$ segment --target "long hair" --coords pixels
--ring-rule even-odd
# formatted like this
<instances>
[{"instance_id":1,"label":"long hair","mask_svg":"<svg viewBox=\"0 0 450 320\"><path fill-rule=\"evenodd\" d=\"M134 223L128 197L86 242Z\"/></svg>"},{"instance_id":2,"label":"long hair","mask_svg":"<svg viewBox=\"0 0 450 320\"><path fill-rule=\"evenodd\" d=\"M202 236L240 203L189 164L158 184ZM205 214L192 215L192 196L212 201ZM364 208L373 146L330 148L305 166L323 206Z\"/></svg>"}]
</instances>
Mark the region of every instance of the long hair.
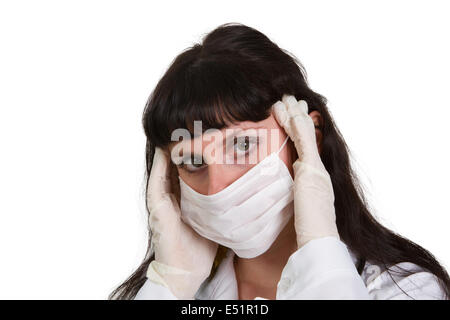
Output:
<instances>
[{"instance_id":1,"label":"long hair","mask_svg":"<svg viewBox=\"0 0 450 320\"><path fill-rule=\"evenodd\" d=\"M309 88L306 71L294 55L279 47L262 33L250 27L237 23L228 23L218 27L205 36L201 44L195 44L178 55L160 80L147 101L143 115L142 122L147 139L146 146L146 179L150 176L155 146L166 148L171 141L171 131L177 128L185 128L192 131L192 120L202 120L202 129L215 128L220 129L231 123L238 121L262 121L270 115L270 107L285 94L294 95L297 100L306 100L310 111L318 110L323 118L321 158L332 180L335 202L336 222L341 239L357 257L357 270L361 274L366 262L376 263L388 269L399 262L411 262L434 274L438 279L446 295L450 296L450 280L446 271L432 254L417 244L397 234L380 224L371 214L362 188L350 164L350 152L327 108L327 99ZM154 258L151 245L151 233L149 229L148 248L143 262L127 280L111 293L110 299L133 299L145 281L148 265ZM219 247L218 253L214 262L211 274L213 274L224 255L223 247Z\"/></svg>"}]
</instances>

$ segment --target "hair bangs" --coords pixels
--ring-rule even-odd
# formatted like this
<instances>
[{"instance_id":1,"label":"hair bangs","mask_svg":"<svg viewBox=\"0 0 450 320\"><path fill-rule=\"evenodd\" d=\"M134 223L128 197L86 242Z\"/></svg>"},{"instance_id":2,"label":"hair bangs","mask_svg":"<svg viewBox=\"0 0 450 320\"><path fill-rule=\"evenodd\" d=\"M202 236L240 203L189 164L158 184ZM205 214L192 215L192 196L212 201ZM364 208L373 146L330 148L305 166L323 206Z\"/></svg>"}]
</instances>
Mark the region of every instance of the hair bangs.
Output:
<instances>
[{"instance_id":1,"label":"hair bangs","mask_svg":"<svg viewBox=\"0 0 450 320\"><path fill-rule=\"evenodd\" d=\"M152 114L147 119L153 143L158 146L167 146L171 141L172 132L177 129L186 129L191 133L191 137L200 132L194 132L194 121L201 121L201 134L210 128L221 129L241 121L260 121L266 119L270 114L268 110L272 104L273 100L261 84L256 84L237 64L228 64L221 59L220 63L216 61L202 61L193 64L183 70L184 75L180 77L183 81L178 80L158 88L167 94L159 96L166 97L163 102L155 98L152 102Z\"/></svg>"}]
</instances>

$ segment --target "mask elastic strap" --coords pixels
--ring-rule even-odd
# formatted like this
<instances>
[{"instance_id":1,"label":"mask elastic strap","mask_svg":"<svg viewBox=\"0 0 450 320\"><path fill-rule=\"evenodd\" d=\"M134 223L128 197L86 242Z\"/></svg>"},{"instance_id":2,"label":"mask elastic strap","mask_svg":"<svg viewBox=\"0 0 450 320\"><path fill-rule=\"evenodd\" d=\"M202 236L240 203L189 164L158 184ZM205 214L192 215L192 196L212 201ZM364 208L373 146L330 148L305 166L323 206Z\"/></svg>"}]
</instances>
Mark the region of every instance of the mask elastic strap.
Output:
<instances>
[{"instance_id":1,"label":"mask elastic strap","mask_svg":"<svg viewBox=\"0 0 450 320\"><path fill-rule=\"evenodd\" d=\"M277 150L277 155L282 150L284 146L287 142L289 138L289 137L288 135L278 151Z\"/></svg>"}]
</instances>

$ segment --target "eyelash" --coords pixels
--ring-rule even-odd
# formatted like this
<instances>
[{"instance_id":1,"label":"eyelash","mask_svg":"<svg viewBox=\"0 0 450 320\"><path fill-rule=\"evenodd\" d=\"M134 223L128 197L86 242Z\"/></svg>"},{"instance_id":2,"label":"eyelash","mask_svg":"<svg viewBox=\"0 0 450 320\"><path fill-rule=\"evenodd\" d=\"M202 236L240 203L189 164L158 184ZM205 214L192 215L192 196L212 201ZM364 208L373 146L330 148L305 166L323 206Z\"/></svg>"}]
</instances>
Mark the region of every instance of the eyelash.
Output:
<instances>
[{"instance_id":1,"label":"eyelash","mask_svg":"<svg viewBox=\"0 0 450 320\"><path fill-rule=\"evenodd\" d=\"M245 139L244 141L249 143L250 144L249 148L245 152L245 157L247 157L252 150L257 146L259 145L260 140L258 136L242 136L240 137L234 137L233 142L233 146L234 152L237 152L236 147L238 143L242 142L243 138ZM188 168L187 166L193 164L189 163L185 163L186 159L189 159L189 161L192 161L196 158L187 158L187 157L183 159L181 163L176 166L190 174L196 173L202 170L205 166L203 163L203 158L202 161L202 166L197 168L193 170ZM243 154L239 155L237 156L243 156L241 155Z\"/></svg>"}]
</instances>

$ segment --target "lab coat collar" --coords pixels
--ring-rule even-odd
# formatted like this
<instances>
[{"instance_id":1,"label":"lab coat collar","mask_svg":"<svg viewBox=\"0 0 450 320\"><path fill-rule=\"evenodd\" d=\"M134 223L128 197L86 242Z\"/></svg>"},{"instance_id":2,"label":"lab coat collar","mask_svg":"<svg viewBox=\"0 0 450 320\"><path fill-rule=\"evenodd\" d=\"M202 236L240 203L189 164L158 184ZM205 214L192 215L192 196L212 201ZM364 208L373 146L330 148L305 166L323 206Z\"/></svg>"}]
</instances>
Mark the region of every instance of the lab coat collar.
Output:
<instances>
[{"instance_id":1,"label":"lab coat collar","mask_svg":"<svg viewBox=\"0 0 450 320\"><path fill-rule=\"evenodd\" d=\"M228 249L225 257L219 266L213 278L209 281L204 282L197 292L195 298L199 300L238 300L238 287L233 263L235 254L231 249ZM355 266L357 263L357 257L351 250L347 248Z\"/></svg>"},{"instance_id":2,"label":"lab coat collar","mask_svg":"<svg viewBox=\"0 0 450 320\"><path fill-rule=\"evenodd\" d=\"M237 282L235 274L233 261L235 253L230 249L228 249L225 257L220 264L217 269L216 273L213 278L209 281L205 281L197 292L196 299L203 300L238 300L238 291Z\"/></svg>"}]
</instances>

